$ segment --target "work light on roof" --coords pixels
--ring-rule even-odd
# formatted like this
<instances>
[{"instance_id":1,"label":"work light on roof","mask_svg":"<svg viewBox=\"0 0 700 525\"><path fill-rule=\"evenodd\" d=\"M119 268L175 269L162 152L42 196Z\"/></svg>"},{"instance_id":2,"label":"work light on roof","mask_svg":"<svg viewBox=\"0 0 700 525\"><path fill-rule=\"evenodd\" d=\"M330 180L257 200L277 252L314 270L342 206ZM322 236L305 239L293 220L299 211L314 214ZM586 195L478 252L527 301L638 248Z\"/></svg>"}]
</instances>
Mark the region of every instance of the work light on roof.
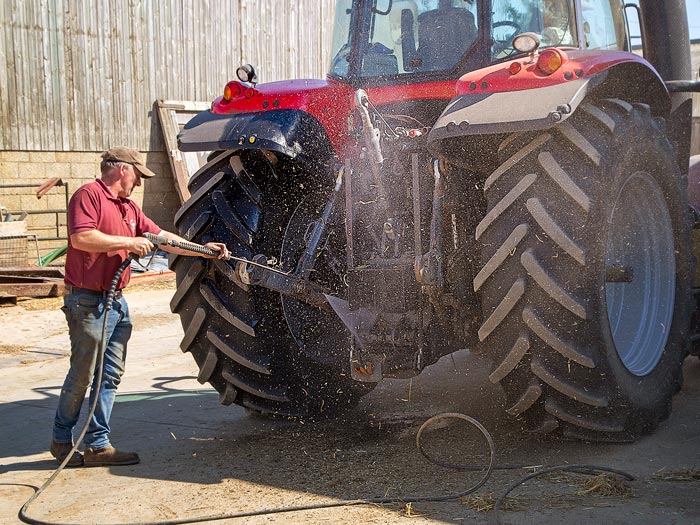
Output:
<instances>
[{"instance_id":1,"label":"work light on roof","mask_svg":"<svg viewBox=\"0 0 700 525\"><path fill-rule=\"evenodd\" d=\"M540 37L536 33L530 32L526 32L518 35L514 38L512 44L514 49L520 52L525 53L533 53L537 50L540 45Z\"/></svg>"},{"instance_id":2,"label":"work light on roof","mask_svg":"<svg viewBox=\"0 0 700 525\"><path fill-rule=\"evenodd\" d=\"M237 77L241 82L245 82L250 83L254 85L257 83L257 78L256 73L254 67L250 64L245 64L237 68L236 73Z\"/></svg>"}]
</instances>

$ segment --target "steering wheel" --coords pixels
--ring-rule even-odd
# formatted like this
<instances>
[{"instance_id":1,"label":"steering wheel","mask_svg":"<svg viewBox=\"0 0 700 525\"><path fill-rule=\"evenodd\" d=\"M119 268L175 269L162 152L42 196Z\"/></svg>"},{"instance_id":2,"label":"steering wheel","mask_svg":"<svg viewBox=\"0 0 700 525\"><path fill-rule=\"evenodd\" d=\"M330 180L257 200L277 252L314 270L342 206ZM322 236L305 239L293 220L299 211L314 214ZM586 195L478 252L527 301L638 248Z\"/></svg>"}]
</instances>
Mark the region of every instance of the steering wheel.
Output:
<instances>
[{"instance_id":1,"label":"steering wheel","mask_svg":"<svg viewBox=\"0 0 700 525\"><path fill-rule=\"evenodd\" d=\"M493 43L492 56L499 59L508 57L516 51L512 49L512 40L514 36L521 32L521 27L517 22L506 20L499 21L492 24L493 29L500 27L512 27L514 32L507 32L507 37L500 39L493 37ZM510 48L512 52L506 52Z\"/></svg>"},{"instance_id":2,"label":"steering wheel","mask_svg":"<svg viewBox=\"0 0 700 525\"><path fill-rule=\"evenodd\" d=\"M521 31L521 27L517 22L506 20L502 20L504 21L499 21L492 24L492 28L494 29L498 27L512 27L514 30L507 38L501 39L494 38L494 42L501 44L510 44L514 36Z\"/></svg>"}]
</instances>

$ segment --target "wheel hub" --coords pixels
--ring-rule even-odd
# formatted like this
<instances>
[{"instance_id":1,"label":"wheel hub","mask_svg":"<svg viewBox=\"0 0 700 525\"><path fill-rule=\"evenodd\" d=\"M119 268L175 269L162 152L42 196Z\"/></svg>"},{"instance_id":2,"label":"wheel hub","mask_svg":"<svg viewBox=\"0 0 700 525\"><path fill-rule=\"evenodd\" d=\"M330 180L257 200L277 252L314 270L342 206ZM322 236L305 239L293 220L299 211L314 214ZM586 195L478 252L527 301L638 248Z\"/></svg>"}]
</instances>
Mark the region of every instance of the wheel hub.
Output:
<instances>
[{"instance_id":1,"label":"wheel hub","mask_svg":"<svg viewBox=\"0 0 700 525\"><path fill-rule=\"evenodd\" d=\"M663 192L651 175L643 172L637 172L629 177L619 192L609 220L609 232L606 254L606 271L605 294L609 324L617 352L624 366L633 374L642 377L652 372L663 354L669 333L675 298L675 262L673 228Z\"/></svg>"}]
</instances>

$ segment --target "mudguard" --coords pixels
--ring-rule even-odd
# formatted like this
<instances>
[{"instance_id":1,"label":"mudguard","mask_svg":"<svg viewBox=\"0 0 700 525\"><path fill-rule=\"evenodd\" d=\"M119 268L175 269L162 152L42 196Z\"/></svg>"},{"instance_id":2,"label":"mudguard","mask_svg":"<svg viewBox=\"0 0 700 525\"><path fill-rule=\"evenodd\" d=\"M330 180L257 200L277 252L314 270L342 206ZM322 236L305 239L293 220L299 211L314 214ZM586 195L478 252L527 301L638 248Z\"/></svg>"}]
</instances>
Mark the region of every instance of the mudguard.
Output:
<instances>
[{"instance_id":1,"label":"mudguard","mask_svg":"<svg viewBox=\"0 0 700 525\"><path fill-rule=\"evenodd\" d=\"M592 87L601 81L601 78L592 77L573 81L567 83L521 91L466 94L457 97L450 102L429 133L428 140L429 144L446 139L473 135L545 129L566 120L584 99Z\"/></svg>"},{"instance_id":2,"label":"mudguard","mask_svg":"<svg viewBox=\"0 0 700 525\"><path fill-rule=\"evenodd\" d=\"M563 65L556 73L544 77L531 62L521 59L498 64L463 76L457 83L457 94L435 123L428 136L428 146L432 153L439 155L459 150L459 138L470 136L540 130L555 126L567 120L590 93L595 90L597 95L610 97L629 95L632 99L648 103L655 114L667 115L671 108L671 101L667 90L657 72L642 58L626 52L613 51L557 50L563 58ZM518 61L523 68L516 68L517 74L511 73L508 68Z\"/></svg>"},{"instance_id":3,"label":"mudguard","mask_svg":"<svg viewBox=\"0 0 700 525\"><path fill-rule=\"evenodd\" d=\"M325 158L332 153L332 147L325 130L318 120L309 113L299 110L281 110L227 114L214 114L209 110L199 113L187 123L178 135L178 146L181 151L207 151L237 149L266 149L293 158L300 156L319 158Z\"/></svg>"}]
</instances>

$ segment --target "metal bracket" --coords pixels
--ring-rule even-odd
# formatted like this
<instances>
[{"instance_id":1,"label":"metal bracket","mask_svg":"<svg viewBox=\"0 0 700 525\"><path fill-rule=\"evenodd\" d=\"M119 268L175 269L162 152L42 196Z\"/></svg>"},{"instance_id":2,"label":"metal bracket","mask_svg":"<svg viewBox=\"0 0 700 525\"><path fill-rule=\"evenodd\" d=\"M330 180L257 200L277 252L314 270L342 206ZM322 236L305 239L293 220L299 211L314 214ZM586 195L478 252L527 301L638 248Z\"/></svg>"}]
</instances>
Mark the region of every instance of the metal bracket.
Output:
<instances>
[{"instance_id":1,"label":"metal bracket","mask_svg":"<svg viewBox=\"0 0 700 525\"><path fill-rule=\"evenodd\" d=\"M271 268L264 268L269 264L266 255L260 254L253 257L253 265L240 261L236 265L236 273L246 277L241 280L247 284L259 286L272 290L326 310L331 310L323 293L328 291L320 286L298 276L282 273Z\"/></svg>"},{"instance_id":2,"label":"metal bracket","mask_svg":"<svg viewBox=\"0 0 700 525\"><path fill-rule=\"evenodd\" d=\"M441 227L442 215L442 202L445 195L444 182L440 172L438 160L434 160L434 188L432 212L430 231L430 249L426 254L420 255L417 254L414 267L415 271L416 279L421 285L434 287L440 290L444 285L444 281L442 265L442 257L443 251L442 244L442 231Z\"/></svg>"}]
</instances>

